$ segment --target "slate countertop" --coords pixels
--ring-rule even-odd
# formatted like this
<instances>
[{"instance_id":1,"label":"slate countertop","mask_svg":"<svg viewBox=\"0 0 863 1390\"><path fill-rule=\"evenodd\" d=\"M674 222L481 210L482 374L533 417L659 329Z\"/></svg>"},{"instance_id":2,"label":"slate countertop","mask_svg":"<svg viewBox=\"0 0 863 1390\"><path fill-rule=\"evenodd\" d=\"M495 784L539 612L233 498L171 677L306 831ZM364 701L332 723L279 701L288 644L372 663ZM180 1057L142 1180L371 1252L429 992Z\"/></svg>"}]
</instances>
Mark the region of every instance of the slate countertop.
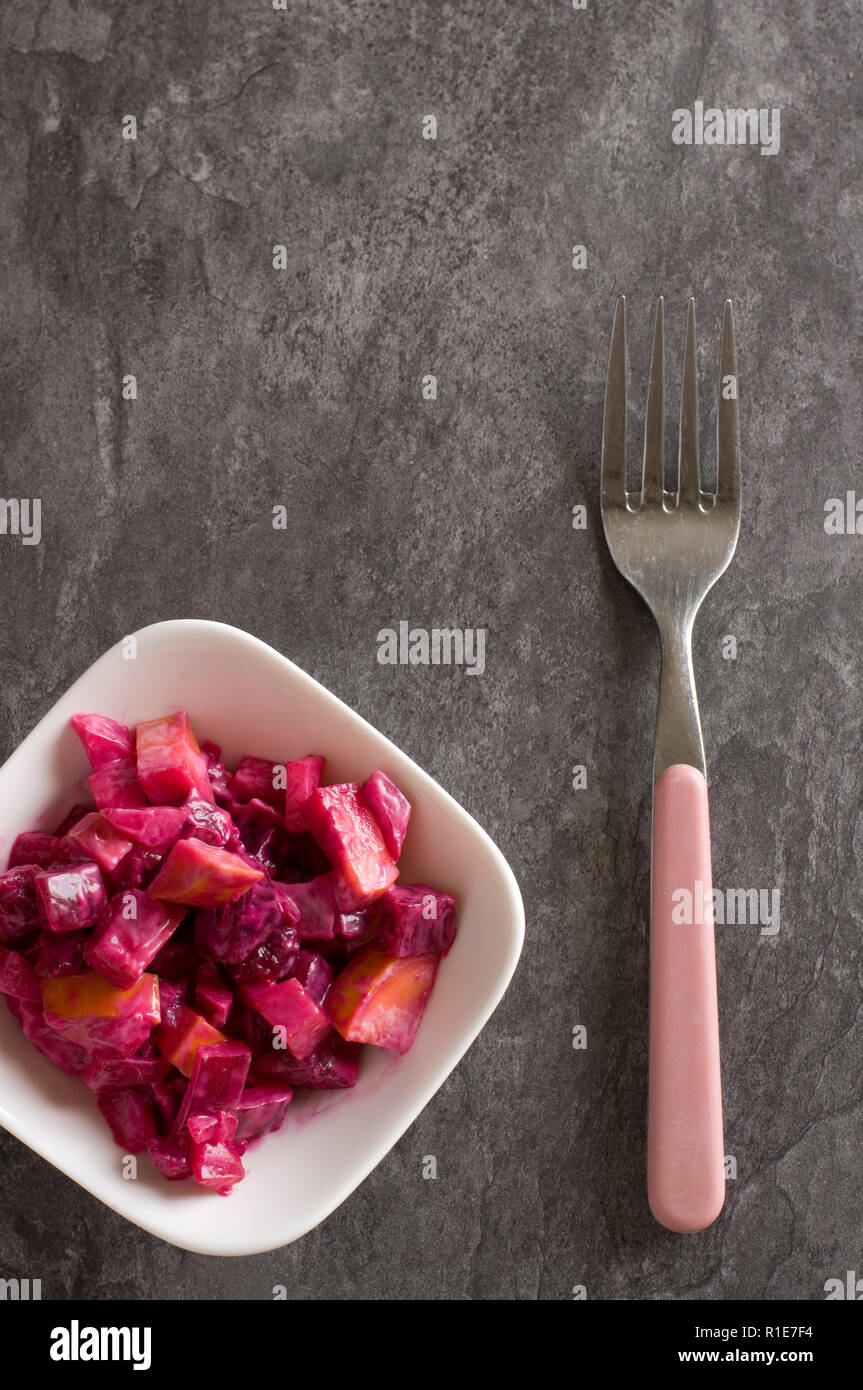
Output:
<instances>
[{"instance_id":1,"label":"slate countertop","mask_svg":"<svg viewBox=\"0 0 863 1390\"><path fill-rule=\"evenodd\" d=\"M0 1274L42 1278L44 1298L269 1298L278 1283L294 1298L568 1299L579 1285L591 1299L814 1299L861 1264L861 756L863 537L825 531L825 504L860 485L861 23L846 6L602 2L504 5L478 1L269 6L261 0L200 6L9 0L0 18L2 464L4 497L42 499L40 544L0 534L0 754L5 757L78 674L117 638L160 618L196 615L237 624L282 650L403 747L479 819L511 862L524 892L528 937L514 984L475 1046L395 1150L327 1223L290 1248L237 1262L187 1255L127 1225L7 1135L0 1136ZM746 495L738 558L703 608L695 652L711 786L716 884L781 892L780 930L730 925L718 930L727 1151L736 1168L721 1221L698 1237L676 1238L652 1222L644 1196L650 775L658 664L656 631L605 553L596 498L602 397L614 294L630 303L634 458L646 383L653 298L666 294L671 418L676 412L686 296L698 296L704 440L708 457L722 299L736 301ZM485 669L381 666L376 633L402 622L487 629ZM673 113L696 104L781 112L780 149L674 144ZM438 1179L423 1180L423 1156L437 1157Z\"/></svg>"}]
</instances>

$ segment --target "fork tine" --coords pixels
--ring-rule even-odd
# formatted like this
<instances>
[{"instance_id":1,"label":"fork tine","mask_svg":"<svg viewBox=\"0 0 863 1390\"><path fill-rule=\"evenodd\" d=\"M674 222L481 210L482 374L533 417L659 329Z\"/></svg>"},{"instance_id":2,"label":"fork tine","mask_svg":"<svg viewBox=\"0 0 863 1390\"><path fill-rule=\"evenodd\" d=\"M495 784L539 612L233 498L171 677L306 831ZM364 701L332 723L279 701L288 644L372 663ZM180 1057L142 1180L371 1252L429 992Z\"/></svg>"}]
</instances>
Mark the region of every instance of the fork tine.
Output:
<instances>
[{"instance_id":1,"label":"fork tine","mask_svg":"<svg viewBox=\"0 0 863 1390\"><path fill-rule=\"evenodd\" d=\"M616 302L608 366L604 410L601 467L601 493L603 506L626 506L626 373L627 363L625 309L625 298L621 295Z\"/></svg>"},{"instance_id":2,"label":"fork tine","mask_svg":"<svg viewBox=\"0 0 863 1390\"><path fill-rule=\"evenodd\" d=\"M689 298L684 354L683 375L680 415L679 442L678 485L680 503L694 505L698 503L699 489L698 402L695 319L695 298Z\"/></svg>"},{"instance_id":3,"label":"fork tine","mask_svg":"<svg viewBox=\"0 0 863 1390\"><path fill-rule=\"evenodd\" d=\"M734 336L732 300L725 300L722 321L718 396L717 401L717 493L719 497L737 503L740 497L741 477L738 388ZM728 391L734 393L729 397L725 396ZM727 379L733 378L733 383Z\"/></svg>"},{"instance_id":4,"label":"fork tine","mask_svg":"<svg viewBox=\"0 0 863 1390\"><path fill-rule=\"evenodd\" d=\"M660 505L663 501L664 481L664 300L660 297L657 304L649 383L645 426L643 472L643 502Z\"/></svg>"}]
</instances>

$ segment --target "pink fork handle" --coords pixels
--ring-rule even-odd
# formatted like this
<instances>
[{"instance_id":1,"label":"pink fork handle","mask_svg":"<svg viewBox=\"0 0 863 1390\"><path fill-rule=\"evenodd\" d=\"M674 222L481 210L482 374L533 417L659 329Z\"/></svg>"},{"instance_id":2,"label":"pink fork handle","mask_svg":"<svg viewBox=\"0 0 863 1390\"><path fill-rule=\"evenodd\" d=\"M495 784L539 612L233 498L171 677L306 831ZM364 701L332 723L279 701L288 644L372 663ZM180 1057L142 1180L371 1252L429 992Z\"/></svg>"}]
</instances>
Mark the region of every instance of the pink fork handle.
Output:
<instances>
[{"instance_id":1,"label":"pink fork handle","mask_svg":"<svg viewBox=\"0 0 863 1390\"><path fill-rule=\"evenodd\" d=\"M706 779L697 768L680 763L666 768L654 787L650 969L650 1045L648 1135L648 1196L653 1215L664 1226L676 1232L694 1232L712 1224L721 1210L725 1196L720 1065L708 799Z\"/></svg>"}]
</instances>

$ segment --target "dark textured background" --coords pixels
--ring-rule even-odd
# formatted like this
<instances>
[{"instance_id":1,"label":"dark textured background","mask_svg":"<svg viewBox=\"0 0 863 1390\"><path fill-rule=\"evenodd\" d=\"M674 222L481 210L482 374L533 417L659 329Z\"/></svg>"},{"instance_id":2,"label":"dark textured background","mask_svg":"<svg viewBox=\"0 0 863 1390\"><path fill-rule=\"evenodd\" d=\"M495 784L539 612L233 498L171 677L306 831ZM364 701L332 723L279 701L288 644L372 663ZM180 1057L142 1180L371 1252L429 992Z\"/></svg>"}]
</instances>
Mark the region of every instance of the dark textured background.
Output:
<instances>
[{"instance_id":1,"label":"dark textured background","mask_svg":"<svg viewBox=\"0 0 863 1390\"><path fill-rule=\"evenodd\" d=\"M155 619L196 615L239 624L286 653L389 735L473 812L509 857L524 891L528 939L513 986L481 1038L402 1142L333 1218L293 1247L238 1262L190 1256L133 1229L6 1135L0 1141L1 1273L43 1278L43 1297L268 1297L279 1282L295 1297L566 1298L577 1283L593 1298L822 1299L824 1280L863 1268L861 1148L861 650L863 537L824 536L824 501L860 484L861 18L853 4L590 0L584 13L566 3L306 1L277 14L266 0L177 5L147 0L5 0L0 21L3 495L43 498L42 545L0 536L0 749L7 755L70 682L115 639ZM695 651L711 776L716 884L781 888L783 925L775 938L741 926L718 933L728 1151L739 1164L722 1219L703 1235L679 1239L653 1224L644 1197L647 886L651 756L658 655L652 624L604 553L596 497L603 380L614 293L630 295L633 375L643 393L653 295L667 294L669 356L678 367L686 294L698 294L707 442L722 298L736 299L747 490L738 559L704 607ZM396 621L488 627L487 673L378 667L374 634ZM782 152L672 146L671 110L694 102L782 107ZM589 531L572 530L571 507L588 504ZM438 401L422 401L421 376L439 376ZM588 790L570 790L573 763L588 766ZM289 270L272 270L272 244L288 246ZM138 401L121 400L123 374L137 375ZM120 139L125 113L138 117L137 143ZM425 1153L438 1156L439 1180L421 1180ZM272 530L272 506L288 506L289 530ZM588 1051L571 1049L573 1024L587 1025ZM738 637L737 662L721 659L722 635ZM421 139L423 115L437 115L438 141ZM587 270L571 269L573 243L587 245Z\"/></svg>"}]
</instances>

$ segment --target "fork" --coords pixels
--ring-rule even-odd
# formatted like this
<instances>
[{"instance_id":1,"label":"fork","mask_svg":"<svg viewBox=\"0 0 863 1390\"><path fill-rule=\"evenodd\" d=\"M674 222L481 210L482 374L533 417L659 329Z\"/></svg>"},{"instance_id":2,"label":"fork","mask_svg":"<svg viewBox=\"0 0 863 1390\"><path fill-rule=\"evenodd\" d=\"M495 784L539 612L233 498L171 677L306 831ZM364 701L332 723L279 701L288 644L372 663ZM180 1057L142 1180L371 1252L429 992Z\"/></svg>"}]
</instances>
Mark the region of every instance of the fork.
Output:
<instances>
[{"instance_id":1,"label":"fork","mask_svg":"<svg viewBox=\"0 0 863 1390\"><path fill-rule=\"evenodd\" d=\"M660 631L662 658L653 776L648 1121L648 1200L655 1219L674 1232L693 1232L712 1224L723 1206L725 1191L719 1039L708 798L704 752L691 652L692 626L705 595L728 566L736 548L740 517L739 411L731 300L723 304L717 413L717 486L715 495L701 489L698 449L698 399L694 299L688 303L679 430L678 476L672 492L664 486L664 302L657 304L645 424L641 490L626 491L626 345L625 298L616 302L607 378L603 427L601 505L604 532L614 564L649 606Z\"/></svg>"}]
</instances>

